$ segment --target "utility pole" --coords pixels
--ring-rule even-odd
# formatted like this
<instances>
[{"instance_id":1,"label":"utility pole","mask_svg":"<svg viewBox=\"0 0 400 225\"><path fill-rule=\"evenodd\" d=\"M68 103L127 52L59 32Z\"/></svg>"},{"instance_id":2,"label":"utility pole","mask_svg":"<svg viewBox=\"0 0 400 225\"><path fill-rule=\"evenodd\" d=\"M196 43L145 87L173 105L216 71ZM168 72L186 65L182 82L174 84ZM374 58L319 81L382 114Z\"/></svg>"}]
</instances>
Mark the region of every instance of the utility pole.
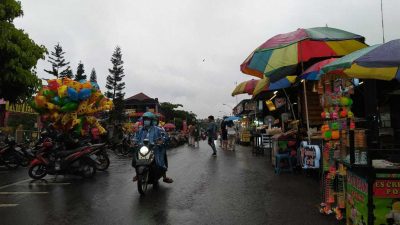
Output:
<instances>
[{"instance_id":1,"label":"utility pole","mask_svg":"<svg viewBox=\"0 0 400 225\"><path fill-rule=\"evenodd\" d=\"M385 38L384 25L383 10L383 0L381 0L381 19L382 29L382 33L383 43L385 43Z\"/></svg>"}]
</instances>

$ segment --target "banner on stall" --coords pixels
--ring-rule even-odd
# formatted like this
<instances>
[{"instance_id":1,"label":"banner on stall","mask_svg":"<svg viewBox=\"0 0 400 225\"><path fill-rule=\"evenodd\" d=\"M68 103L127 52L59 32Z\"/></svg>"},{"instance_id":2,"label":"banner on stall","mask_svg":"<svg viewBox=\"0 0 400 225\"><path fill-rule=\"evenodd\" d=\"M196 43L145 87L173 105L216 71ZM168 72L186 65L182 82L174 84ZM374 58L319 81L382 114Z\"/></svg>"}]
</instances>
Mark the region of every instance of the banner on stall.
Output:
<instances>
[{"instance_id":1,"label":"banner on stall","mask_svg":"<svg viewBox=\"0 0 400 225\"><path fill-rule=\"evenodd\" d=\"M376 180L374 184L374 195L375 197L384 198L400 198L400 180Z\"/></svg>"},{"instance_id":2,"label":"banner on stall","mask_svg":"<svg viewBox=\"0 0 400 225\"><path fill-rule=\"evenodd\" d=\"M29 105L25 103L19 104L10 104L7 100L6 104L6 108L5 106L6 111L11 112L25 113L36 114L36 113Z\"/></svg>"},{"instance_id":3,"label":"banner on stall","mask_svg":"<svg viewBox=\"0 0 400 225\"><path fill-rule=\"evenodd\" d=\"M397 175L391 174L380 174L379 177L387 177L393 179L378 179L374 182L373 189L373 198L374 210L375 224L385 224L389 221L394 222L391 224L400 224L400 180L395 178L398 178L398 173Z\"/></svg>"},{"instance_id":4,"label":"banner on stall","mask_svg":"<svg viewBox=\"0 0 400 225\"><path fill-rule=\"evenodd\" d=\"M301 164L303 169L315 169L320 168L321 151L318 145L308 145L307 142L302 142L302 144L300 146L300 152Z\"/></svg>"},{"instance_id":5,"label":"banner on stall","mask_svg":"<svg viewBox=\"0 0 400 225\"><path fill-rule=\"evenodd\" d=\"M368 201L368 184L366 180L349 171L348 170L347 177L347 185L346 192L347 190L346 199L346 216L347 224L368 224L368 209L367 205Z\"/></svg>"}]
</instances>

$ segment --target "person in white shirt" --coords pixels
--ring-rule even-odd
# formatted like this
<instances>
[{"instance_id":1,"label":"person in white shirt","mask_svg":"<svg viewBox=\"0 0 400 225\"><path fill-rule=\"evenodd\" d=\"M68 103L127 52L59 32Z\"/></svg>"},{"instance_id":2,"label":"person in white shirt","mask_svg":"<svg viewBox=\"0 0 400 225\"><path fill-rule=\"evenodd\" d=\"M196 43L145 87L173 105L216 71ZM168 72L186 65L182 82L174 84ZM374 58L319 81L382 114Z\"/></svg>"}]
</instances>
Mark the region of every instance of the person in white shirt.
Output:
<instances>
[{"instance_id":1,"label":"person in white shirt","mask_svg":"<svg viewBox=\"0 0 400 225\"><path fill-rule=\"evenodd\" d=\"M235 149L236 132L235 126L233 122L232 121L228 121L230 122L227 122L227 126L228 142L228 149L234 151Z\"/></svg>"}]
</instances>

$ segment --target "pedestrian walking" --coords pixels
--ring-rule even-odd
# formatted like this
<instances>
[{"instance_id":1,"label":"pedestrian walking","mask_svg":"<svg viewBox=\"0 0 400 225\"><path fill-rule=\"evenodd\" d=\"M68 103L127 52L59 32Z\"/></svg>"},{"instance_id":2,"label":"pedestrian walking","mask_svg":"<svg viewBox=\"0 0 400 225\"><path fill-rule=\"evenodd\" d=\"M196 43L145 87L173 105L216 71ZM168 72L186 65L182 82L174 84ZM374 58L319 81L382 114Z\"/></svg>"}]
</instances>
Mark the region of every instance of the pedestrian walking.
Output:
<instances>
[{"instance_id":1,"label":"pedestrian walking","mask_svg":"<svg viewBox=\"0 0 400 225\"><path fill-rule=\"evenodd\" d=\"M197 143L197 147L199 148L200 134L201 136L200 132L200 128L198 123L195 123L194 128L195 126L194 133L194 147L196 147L196 143Z\"/></svg>"},{"instance_id":2,"label":"pedestrian walking","mask_svg":"<svg viewBox=\"0 0 400 225\"><path fill-rule=\"evenodd\" d=\"M211 147L213 151L212 157L213 156L217 156L216 148L215 143L217 132L217 126L214 121L214 116L210 115L208 118L208 122L209 122L207 130L208 139L208 143Z\"/></svg>"},{"instance_id":3,"label":"pedestrian walking","mask_svg":"<svg viewBox=\"0 0 400 225\"><path fill-rule=\"evenodd\" d=\"M189 132L189 146L190 146L194 147L195 145L195 124L190 124L188 128Z\"/></svg>"},{"instance_id":4,"label":"pedestrian walking","mask_svg":"<svg viewBox=\"0 0 400 225\"><path fill-rule=\"evenodd\" d=\"M222 146L221 146L223 150L227 150L228 140L227 125L227 121L224 120L228 117L224 116L222 121L221 124L221 128L220 126L221 132L221 134Z\"/></svg>"},{"instance_id":5,"label":"pedestrian walking","mask_svg":"<svg viewBox=\"0 0 400 225\"><path fill-rule=\"evenodd\" d=\"M227 124L228 143L228 149L234 151L235 151L236 134L237 132L234 124L233 121L229 121Z\"/></svg>"}]
</instances>

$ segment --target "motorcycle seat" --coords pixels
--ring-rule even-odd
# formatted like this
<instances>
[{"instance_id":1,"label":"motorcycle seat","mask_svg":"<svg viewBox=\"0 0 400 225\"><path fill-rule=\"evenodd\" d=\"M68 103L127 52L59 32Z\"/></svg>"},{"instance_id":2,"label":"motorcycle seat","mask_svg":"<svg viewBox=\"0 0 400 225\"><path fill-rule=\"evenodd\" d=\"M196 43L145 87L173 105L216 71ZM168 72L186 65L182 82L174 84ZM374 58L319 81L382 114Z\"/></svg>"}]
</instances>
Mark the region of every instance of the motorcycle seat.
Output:
<instances>
[{"instance_id":1,"label":"motorcycle seat","mask_svg":"<svg viewBox=\"0 0 400 225\"><path fill-rule=\"evenodd\" d=\"M84 148L82 147L79 148L71 150L66 150L57 152L57 155L62 157L67 156L80 151Z\"/></svg>"}]
</instances>

